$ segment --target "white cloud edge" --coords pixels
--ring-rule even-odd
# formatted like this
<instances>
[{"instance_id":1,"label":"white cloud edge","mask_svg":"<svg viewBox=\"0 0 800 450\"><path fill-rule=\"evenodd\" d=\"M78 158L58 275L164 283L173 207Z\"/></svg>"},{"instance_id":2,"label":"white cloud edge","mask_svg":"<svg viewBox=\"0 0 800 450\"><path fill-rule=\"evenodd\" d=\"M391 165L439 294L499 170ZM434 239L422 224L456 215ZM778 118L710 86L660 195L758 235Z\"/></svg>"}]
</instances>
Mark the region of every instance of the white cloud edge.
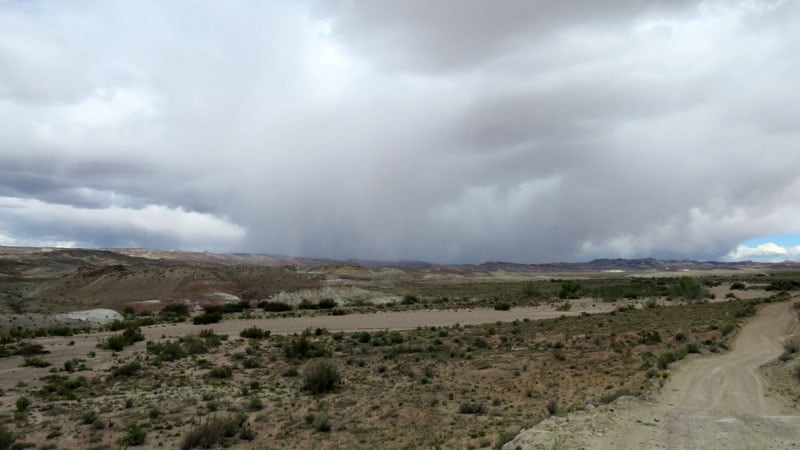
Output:
<instances>
[{"instance_id":1,"label":"white cloud edge","mask_svg":"<svg viewBox=\"0 0 800 450\"><path fill-rule=\"evenodd\" d=\"M768 242L754 246L740 245L722 258L727 261L737 261L750 260L764 262L800 261L800 245L789 247L785 247L772 242Z\"/></svg>"},{"instance_id":2,"label":"white cloud edge","mask_svg":"<svg viewBox=\"0 0 800 450\"><path fill-rule=\"evenodd\" d=\"M0 197L0 227L5 216L33 224L61 223L70 229L95 230L111 231L123 235L159 236L169 238L182 245L193 247L214 247L220 244L232 244L246 237L246 229L226 219L213 214L186 210L182 207L172 208L162 205L153 204L138 208L111 206L104 208L84 208L67 205L47 203L40 200L11 197ZM57 236L38 239L24 236L11 230L0 228L0 245L40 246L53 247L73 247L83 244L73 240L68 236L57 235L58 230L54 230Z\"/></svg>"}]
</instances>

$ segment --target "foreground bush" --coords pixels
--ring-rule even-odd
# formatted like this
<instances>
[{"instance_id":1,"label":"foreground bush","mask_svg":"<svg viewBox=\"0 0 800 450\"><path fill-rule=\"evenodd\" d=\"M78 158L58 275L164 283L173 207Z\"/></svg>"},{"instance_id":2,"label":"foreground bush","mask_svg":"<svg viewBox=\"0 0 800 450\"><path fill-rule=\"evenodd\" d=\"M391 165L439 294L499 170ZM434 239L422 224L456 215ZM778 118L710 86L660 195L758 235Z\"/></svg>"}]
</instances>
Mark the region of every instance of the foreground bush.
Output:
<instances>
[{"instance_id":1,"label":"foreground bush","mask_svg":"<svg viewBox=\"0 0 800 450\"><path fill-rule=\"evenodd\" d=\"M307 366L304 373L304 382L303 389L313 394L320 394L332 391L337 388L341 381L341 376L337 365L330 360L311 361Z\"/></svg>"},{"instance_id":2,"label":"foreground bush","mask_svg":"<svg viewBox=\"0 0 800 450\"><path fill-rule=\"evenodd\" d=\"M216 417L211 419L189 432L185 437L181 445L181 450L188 450L196 448L217 448L226 439L235 437L237 433L240 433L246 430L244 427L246 416L240 415L232 417Z\"/></svg>"},{"instance_id":3,"label":"foreground bush","mask_svg":"<svg viewBox=\"0 0 800 450\"><path fill-rule=\"evenodd\" d=\"M7 450L11 449L13 445L15 440L13 434L1 425L0 426L0 450Z\"/></svg>"}]
</instances>

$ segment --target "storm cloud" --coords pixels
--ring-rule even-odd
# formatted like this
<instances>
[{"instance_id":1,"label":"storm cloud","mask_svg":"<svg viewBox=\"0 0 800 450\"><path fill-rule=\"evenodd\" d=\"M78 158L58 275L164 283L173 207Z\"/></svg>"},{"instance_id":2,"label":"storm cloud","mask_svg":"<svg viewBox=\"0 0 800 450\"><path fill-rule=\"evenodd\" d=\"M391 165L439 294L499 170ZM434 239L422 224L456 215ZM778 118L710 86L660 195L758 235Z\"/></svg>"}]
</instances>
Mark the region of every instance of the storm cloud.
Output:
<instances>
[{"instance_id":1,"label":"storm cloud","mask_svg":"<svg viewBox=\"0 0 800 450\"><path fill-rule=\"evenodd\" d=\"M158 247L260 252L334 258L414 259L441 262L521 261L574 261L601 257L738 258L754 254L738 247L746 238L800 231L800 106L796 94L800 86L800 8L796 2L772 0L691 1L617 0L602 2L364 1L238 2L29 1L0 3L0 244Z\"/></svg>"}]
</instances>

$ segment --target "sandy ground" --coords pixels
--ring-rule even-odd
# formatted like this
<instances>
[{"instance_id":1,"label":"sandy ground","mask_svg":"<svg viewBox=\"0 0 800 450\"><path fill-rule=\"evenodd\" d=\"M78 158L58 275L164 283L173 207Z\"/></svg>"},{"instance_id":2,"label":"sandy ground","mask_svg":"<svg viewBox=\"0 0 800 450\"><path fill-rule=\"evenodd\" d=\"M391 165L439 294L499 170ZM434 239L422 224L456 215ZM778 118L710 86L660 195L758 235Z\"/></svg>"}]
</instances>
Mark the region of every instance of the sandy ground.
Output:
<instances>
[{"instance_id":1,"label":"sandy ground","mask_svg":"<svg viewBox=\"0 0 800 450\"><path fill-rule=\"evenodd\" d=\"M564 448L599 449L625 448L630 449L779 449L800 448L800 412L787 408L780 398L769 397L759 368L782 353L782 341L790 334L798 331L797 316L789 303L764 305L755 319L746 325L736 339L731 351L723 355L694 357L679 365L659 395L651 402L625 398L605 407L563 418L551 418L522 433L502 448L507 450L549 448L556 444Z\"/></svg>"}]
</instances>

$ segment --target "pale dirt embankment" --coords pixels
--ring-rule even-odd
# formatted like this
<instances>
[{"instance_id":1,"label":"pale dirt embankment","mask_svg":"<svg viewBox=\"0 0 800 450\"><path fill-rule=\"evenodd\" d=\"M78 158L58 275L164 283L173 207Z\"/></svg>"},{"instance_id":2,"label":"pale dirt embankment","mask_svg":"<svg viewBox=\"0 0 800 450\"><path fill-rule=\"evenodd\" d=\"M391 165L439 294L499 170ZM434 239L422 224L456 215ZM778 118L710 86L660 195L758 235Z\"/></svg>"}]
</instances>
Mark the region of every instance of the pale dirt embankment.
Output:
<instances>
[{"instance_id":1,"label":"pale dirt embankment","mask_svg":"<svg viewBox=\"0 0 800 450\"><path fill-rule=\"evenodd\" d=\"M798 330L798 320L790 302L762 306L756 318L743 327L729 352L722 355L695 357L676 365L674 372L659 394L651 402L625 398L607 406L562 418L549 419L522 433L502 448L507 450L549 448L556 442L564 449L779 449L800 448L800 412L786 407L780 399L769 397L759 368L782 353L782 341Z\"/></svg>"}]
</instances>

